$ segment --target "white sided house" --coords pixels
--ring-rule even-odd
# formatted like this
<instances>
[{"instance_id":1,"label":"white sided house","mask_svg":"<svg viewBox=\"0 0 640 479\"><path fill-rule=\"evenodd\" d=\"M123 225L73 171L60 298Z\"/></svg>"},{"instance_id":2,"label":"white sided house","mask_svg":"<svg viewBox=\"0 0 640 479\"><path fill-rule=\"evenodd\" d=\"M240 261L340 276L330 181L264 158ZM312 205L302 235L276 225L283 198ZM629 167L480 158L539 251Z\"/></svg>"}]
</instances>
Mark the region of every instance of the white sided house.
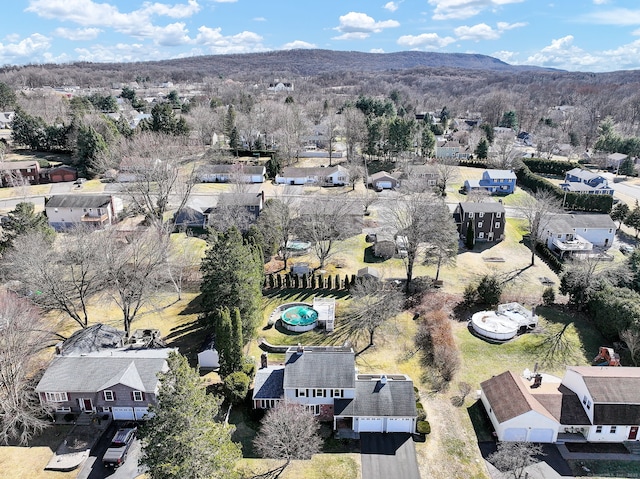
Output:
<instances>
[{"instance_id":1,"label":"white sided house","mask_svg":"<svg viewBox=\"0 0 640 479\"><path fill-rule=\"evenodd\" d=\"M640 426L640 368L625 367L569 366L562 379L547 375L530 375L527 370L523 376L508 371L481 383L481 399L500 441L552 442L635 442L639 440L638 430Z\"/></svg>"},{"instance_id":2,"label":"white sided house","mask_svg":"<svg viewBox=\"0 0 640 479\"><path fill-rule=\"evenodd\" d=\"M263 183L266 175L266 168L263 166L259 166L236 164L221 164L217 165L204 165L198 170L197 177L200 182L211 183Z\"/></svg>"},{"instance_id":3,"label":"white sided house","mask_svg":"<svg viewBox=\"0 0 640 479\"><path fill-rule=\"evenodd\" d=\"M282 169L282 173L276 175L275 180L277 184L296 185L321 186L346 186L349 182L349 173L343 166L332 166L330 167L286 167Z\"/></svg>"},{"instance_id":4,"label":"white sided house","mask_svg":"<svg viewBox=\"0 0 640 479\"><path fill-rule=\"evenodd\" d=\"M265 409L274 407L281 401L303 405L321 420L332 421L335 430L345 429L356 433L365 432L404 432L411 433L415 431L417 414L412 380L403 375L360 375L356 372L354 351L349 347L300 347L290 347L286 353L284 365L267 366L265 360L261 369L256 374L253 395L253 408Z\"/></svg>"},{"instance_id":5,"label":"white sided house","mask_svg":"<svg viewBox=\"0 0 640 479\"><path fill-rule=\"evenodd\" d=\"M541 238L545 238L547 247L561 258L570 255L591 254L595 248L606 249L611 247L615 238L616 226L610 216L606 214L584 213L574 213L572 214L560 214L553 217L549 222Z\"/></svg>"},{"instance_id":6,"label":"white sided house","mask_svg":"<svg viewBox=\"0 0 640 479\"><path fill-rule=\"evenodd\" d=\"M99 229L112 224L116 222L119 214L123 211L124 207L122 199L109 195L94 195L77 194L73 195L54 195L45 202L45 212L49 225L57 231L61 231L82 225L86 225Z\"/></svg>"}]
</instances>

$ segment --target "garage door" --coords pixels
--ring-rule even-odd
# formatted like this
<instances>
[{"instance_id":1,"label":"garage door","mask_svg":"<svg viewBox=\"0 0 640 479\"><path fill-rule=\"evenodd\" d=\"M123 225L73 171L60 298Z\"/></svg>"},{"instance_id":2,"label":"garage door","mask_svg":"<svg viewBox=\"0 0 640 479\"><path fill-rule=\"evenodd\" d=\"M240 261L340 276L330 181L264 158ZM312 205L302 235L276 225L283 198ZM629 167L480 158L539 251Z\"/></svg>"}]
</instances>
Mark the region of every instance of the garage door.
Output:
<instances>
[{"instance_id":1,"label":"garage door","mask_svg":"<svg viewBox=\"0 0 640 479\"><path fill-rule=\"evenodd\" d=\"M385 432L402 432L413 433L413 422L411 419L403 418L388 418Z\"/></svg>"},{"instance_id":2,"label":"garage door","mask_svg":"<svg viewBox=\"0 0 640 479\"><path fill-rule=\"evenodd\" d=\"M549 443L553 442L554 431L551 429L531 429L528 440L530 442L536 442Z\"/></svg>"},{"instance_id":3,"label":"garage door","mask_svg":"<svg viewBox=\"0 0 640 479\"><path fill-rule=\"evenodd\" d=\"M527 428L510 428L505 430L502 440L505 441L526 441L527 433Z\"/></svg>"},{"instance_id":4,"label":"garage door","mask_svg":"<svg viewBox=\"0 0 640 479\"><path fill-rule=\"evenodd\" d=\"M144 407L135 407L134 410L135 419L137 420L148 419L144 417L148 414L148 408Z\"/></svg>"},{"instance_id":5,"label":"garage door","mask_svg":"<svg viewBox=\"0 0 640 479\"><path fill-rule=\"evenodd\" d=\"M135 420L134 412L133 408L129 407L112 407L111 410L114 420Z\"/></svg>"},{"instance_id":6,"label":"garage door","mask_svg":"<svg viewBox=\"0 0 640 479\"><path fill-rule=\"evenodd\" d=\"M383 432L383 418L355 418L355 422L354 429L357 432Z\"/></svg>"},{"instance_id":7,"label":"garage door","mask_svg":"<svg viewBox=\"0 0 640 479\"><path fill-rule=\"evenodd\" d=\"M384 189L391 189L392 187L392 182L390 181L380 181L376 183L378 187Z\"/></svg>"}]
</instances>

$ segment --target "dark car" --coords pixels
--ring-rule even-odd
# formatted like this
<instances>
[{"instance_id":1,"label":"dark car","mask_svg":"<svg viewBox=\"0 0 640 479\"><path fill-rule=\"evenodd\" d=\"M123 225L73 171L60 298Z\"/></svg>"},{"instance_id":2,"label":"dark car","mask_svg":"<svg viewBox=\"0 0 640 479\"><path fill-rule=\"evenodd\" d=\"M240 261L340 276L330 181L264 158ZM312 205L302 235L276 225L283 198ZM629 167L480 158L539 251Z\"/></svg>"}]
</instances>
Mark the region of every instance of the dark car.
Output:
<instances>
[{"instance_id":1,"label":"dark car","mask_svg":"<svg viewBox=\"0 0 640 479\"><path fill-rule=\"evenodd\" d=\"M110 445L103 457L103 464L108 467L112 467L116 468L123 464L126 460L127 454L135 437L137 431L135 427L125 428L118 429L112 440Z\"/></svg>"}]
</instances>

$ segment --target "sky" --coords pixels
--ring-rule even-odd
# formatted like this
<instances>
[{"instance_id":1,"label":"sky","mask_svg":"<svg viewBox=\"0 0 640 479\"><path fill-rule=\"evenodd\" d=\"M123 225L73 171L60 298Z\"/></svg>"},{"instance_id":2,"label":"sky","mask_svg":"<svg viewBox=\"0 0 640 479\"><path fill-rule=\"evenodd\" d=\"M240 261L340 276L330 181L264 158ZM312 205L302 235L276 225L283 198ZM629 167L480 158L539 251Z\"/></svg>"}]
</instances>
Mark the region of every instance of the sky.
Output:
<instances>
[{"instance_id":1,"label":"sky","mask_svg":"<svg viewBox=\"0 0 640 479\"><path fill-rule=\"evenodd\" d=\"M384 53L413 50L452 53L478 53L492 56L514 65L533 65L575 71L600 72L640 68L640 0L428 0L174 0L170 1L106 0L4 0L0 20L0 66L49 63L145 61L213 54L244 53L307 48Z\"/></svg>"}]
</instances>

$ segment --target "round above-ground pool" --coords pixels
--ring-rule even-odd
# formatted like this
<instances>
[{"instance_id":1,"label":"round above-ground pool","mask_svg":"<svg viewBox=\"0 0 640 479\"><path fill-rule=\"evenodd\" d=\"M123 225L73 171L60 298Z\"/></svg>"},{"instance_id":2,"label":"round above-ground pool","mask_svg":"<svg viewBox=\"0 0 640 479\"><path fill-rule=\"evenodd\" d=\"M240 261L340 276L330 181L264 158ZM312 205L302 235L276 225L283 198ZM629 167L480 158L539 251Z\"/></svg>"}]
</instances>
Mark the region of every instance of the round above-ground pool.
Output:
<instances>
[{"instance_id":1,"label":"round above-ground pool","mask_svg":"<svg viewBox=\"0 0 640 479\"><path fill-rule=\"evenodd\" d=\"M479 334L491 339L503 341L513 338L517 333L520 327L518 323L514 321L509 317L492 311L481 311L473 315L471 320L473 329Z\"/></svg>"},{"instance_id":2,"label":"round above-ground pool","mask_svg":"<svg viewBox=\"0 0 640 479\"><path fill-rule=\"evenodd\" d=\"M312 330L317 326L318 320L318 312L308 304L295 304L288 307L283 311L280 318L284 327L288 330L296 332L303 332Z\"/></svg>"}]
</instances>

